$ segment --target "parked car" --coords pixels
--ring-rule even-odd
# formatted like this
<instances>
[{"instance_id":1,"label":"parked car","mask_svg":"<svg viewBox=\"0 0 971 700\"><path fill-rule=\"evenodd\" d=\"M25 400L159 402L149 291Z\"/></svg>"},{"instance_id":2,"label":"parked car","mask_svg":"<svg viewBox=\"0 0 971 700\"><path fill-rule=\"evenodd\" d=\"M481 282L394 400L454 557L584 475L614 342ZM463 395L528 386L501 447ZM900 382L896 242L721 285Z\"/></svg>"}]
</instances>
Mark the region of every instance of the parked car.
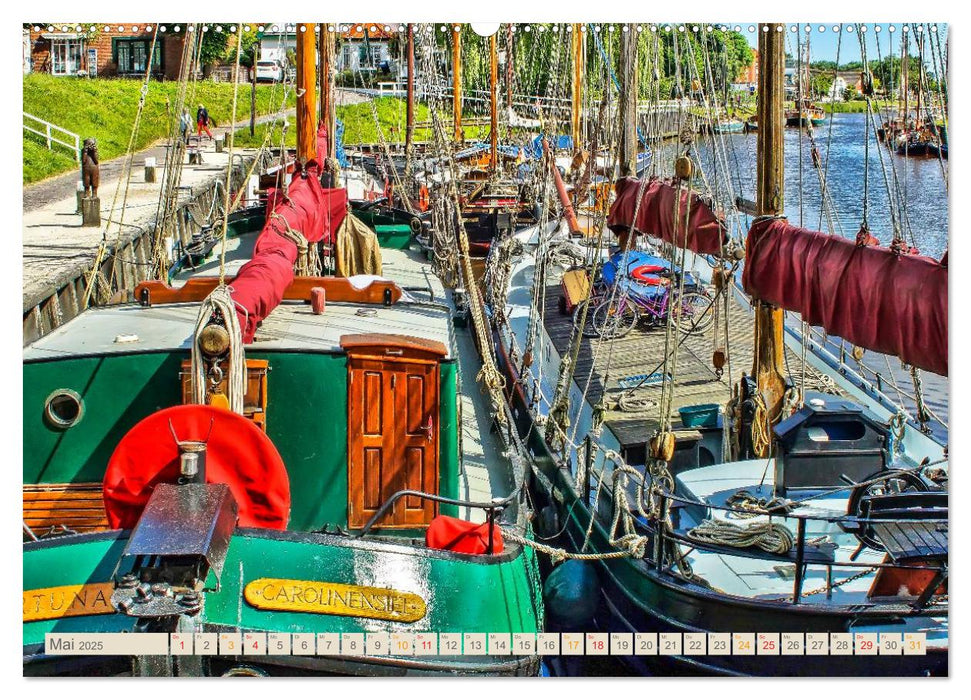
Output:
<instances>
[{"instance_id":1,"label":"parked car","mask_svg":"<svg viewBox=\"0 0 971 700\"><path fill-rule=\"evenodd\" d=\"M257 82L279 82L283 80L284 76L284 66L279 60L259 60L256 65L256 78Z\"/></svg>"}]
</instances>

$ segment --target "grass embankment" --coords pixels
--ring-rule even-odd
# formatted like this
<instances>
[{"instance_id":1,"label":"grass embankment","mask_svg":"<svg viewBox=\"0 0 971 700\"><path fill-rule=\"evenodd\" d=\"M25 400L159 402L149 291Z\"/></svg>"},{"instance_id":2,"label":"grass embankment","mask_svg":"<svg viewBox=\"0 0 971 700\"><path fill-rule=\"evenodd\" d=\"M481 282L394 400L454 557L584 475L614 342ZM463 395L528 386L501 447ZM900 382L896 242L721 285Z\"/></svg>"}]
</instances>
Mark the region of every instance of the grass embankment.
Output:
<instances>
[{"instance_id":1,"label":"grass embankment","mask_svg":"<svg viewBox=\"0 0 971 700\"><path fill-rule=\"evenodd\" d=\"M820 105L824 112L829 113L866 113L866 100L855 100L847 102L825 103ZM884 101L873 101L873 107L874 111L882 111L893 106L890 102Z\"/></svg>"},{"instance_id":2,"label":"grass embankment","mask_svg":"<svg viewBox=\"0 0 971 700\"><path fill-rule=\"evenodd\" d=\"M59 77L34 73L23 77L23 111L79 134L82 139L93 137L98 140L99 154L102 161L126 154L138 105L142 80ZM139 129L134 146L136 150L144 148L169 135L170 124L166 100L173 106L178 95L179 83L173 82L150 82ZM43 138L23 131L23 183L27 184L78 168L76 162L68 149L55 144L53 150L47 149ZM212 117L220 126L232 122L233 84L201 81L189 85L186 103L193 121L198 104L205 104ZM260 84L257 88L257 113L262 115L277 111L283 98L283 88ZM240 84L237 102L237 122L249 118L251 84Z\"/></svg>"},{"instance_id":3,"label":"grass embankment","mask_svg":"<svg viewBox=\"0 0 971 700\"><path fill-rule=\"evenodd\" d=\"M401 143L405 142L406 118L406 100L394 97L374 98L373 105L368 102L337 107L337 117L344 125L343 142L347 144L380 143L382 138L389 143ZM236 130L235 141L236 146L260 146L263 142L269 125L257 125L255 135L251 137L248 128ZM415 123L421 125L431 123L428 105L418 102L415 108ZM466 138L472 140L487 136L490 128L486 126L468 126L464 128ZM432 130L427 125L415 128L415 142L433 141ZM296 146L296 127L292 118L286 136L286 145L292 147ZM270 146L280 146L280 126L272 128L270 136ZM445 115L445 126L450 136L452 126L451 115ZM468 113L467 118L479 118Z\"/></svg>"}]
</instances>

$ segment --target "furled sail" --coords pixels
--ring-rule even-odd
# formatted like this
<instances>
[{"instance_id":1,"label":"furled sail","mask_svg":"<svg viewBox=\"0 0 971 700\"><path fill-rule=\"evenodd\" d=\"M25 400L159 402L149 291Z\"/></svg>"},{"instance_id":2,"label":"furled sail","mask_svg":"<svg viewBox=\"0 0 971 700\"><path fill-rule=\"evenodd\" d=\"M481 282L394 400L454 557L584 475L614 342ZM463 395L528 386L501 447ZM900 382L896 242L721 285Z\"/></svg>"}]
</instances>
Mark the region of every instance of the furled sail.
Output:
<instances>
[{"instance_id":1,"label":"furled sail","mask_svg":"<svg viewBox=\"0 0 971 700\"><path fill-rule=\"evenodd\" d=\"M610 229L617 232L633 228L638 231L702 254L721 255L723 246L727 241L727 227L698 194L676 186L666 180L651 178L641 190L642 182L636 178L628 177L617 180L616 187L617 197L610 210L607 223ZM678 191L681 197L681 205L677 206Z\"/></svg>"},{"instance_id":2,"label":"furled sail","mask_svg":"<svg viewBox=\"0 0 971 700\"><path fill-rule=\"evenodd\" d=\"M920 255L896 254L886 247L856 244L853 240L792 226L783 219L764 219L754 223L749 231L743 278L744 289L752 296L799 313L806 322L861 347L898 357L904 362L943 376L948 375L948 279L946 259L939 261Z\"/></svg>"},{"instance_id":3,"label":"furled sail","mask_svg":"<svg viewBox=\"0 0 971 700\"><path fill-rule=\"evenodd\" d=\"M319 167L312 160L304 173L295 173L285 197L282 191L269 191L266 224L257 239L252 259L242 266L232 284L232 296L237 308L244 343L252 342L257 326L280 302L286 289L294 277L293 269L299 255L298 244L331 243L338 228L346 216L348 200L346 189L324 189L319 182Z\"/></svg>"}]
</instances>

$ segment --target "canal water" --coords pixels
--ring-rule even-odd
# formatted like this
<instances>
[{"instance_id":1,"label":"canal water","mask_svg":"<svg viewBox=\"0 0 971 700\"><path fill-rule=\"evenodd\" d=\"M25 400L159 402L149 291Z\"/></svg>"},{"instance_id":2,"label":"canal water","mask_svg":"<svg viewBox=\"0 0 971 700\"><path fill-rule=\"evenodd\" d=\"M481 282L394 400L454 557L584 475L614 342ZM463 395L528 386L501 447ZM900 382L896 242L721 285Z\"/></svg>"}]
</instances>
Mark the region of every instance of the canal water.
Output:
<instances>
[{"instance_id":1,"label":"canal water","mask_svg":"<svg viewBox=\"0 0 971 700\"><path fill-rule=\"evenodd\" d=\"M949 218L948 193L945 185L948 162L926 157L902 157L877 141L871 124L868 140L865 114L834 114L814 130L811 139L806 129L785 129L785 212L791 224L855 238L864 217L864 177L868 182L867 194L869 231L885 245L893 240L894 215L907 242L917 247L921 254L939 259L948 248ZM717 144L713 149L709 136L699 140L697 155L708 182L720 202L735 196L755 200L757 134L716 134ZM944 423L931 425L935 436L946 442L948 414L948 379L923 371L922 376L925 403ZM914 387L909 373L898 360L868 352L863 361L887 379L889 374L901 389L912 394ZM654 155L662 159L659 170L669 172L679 144L670 143ZM735 235L743 236L752 220L744 216ZM812 147L819 151L821 169L813 168ZM822 206L821 172L825 176L827 206ZM898 394L886 383L885 392L895 400ZM904 404L913 413L913 402L905 399ZM834 349L839 352L839 340L835 338ZM899 203L891 209L890 201Z\"/></svg>"},{"instance_id":2,"label":"canal water","mask_svg":"<svg viewBox=\"0 0 971 700\"><path fill-rule=\"evenodd\" d=\"M785 129L785 211L791 223L812 229L855 237L862 221L864 205L864 176L868 182L868 224L871 231L884 245L892 240L893 230L888 183L900 214L900 227L908 243L915 244L922 254L939 258L948 247L948 200L944 173L948 164L935 158L899 156L877 140L871 126L869 139L865 139L866 114L835 114L813 130L813 138L803 129ZM757 134L717 134L721 157L716 159L709 143L699 144L698 155L709 182L731 182L732 194L751 200L755 198ZM822 205L821 173L826 177L828 216ZM813 168L812 145L818 149L822 169ZM673 158L666 145L661 158ZM719 199L727 193L719 186Z\"/></svg>"}]
</instances>

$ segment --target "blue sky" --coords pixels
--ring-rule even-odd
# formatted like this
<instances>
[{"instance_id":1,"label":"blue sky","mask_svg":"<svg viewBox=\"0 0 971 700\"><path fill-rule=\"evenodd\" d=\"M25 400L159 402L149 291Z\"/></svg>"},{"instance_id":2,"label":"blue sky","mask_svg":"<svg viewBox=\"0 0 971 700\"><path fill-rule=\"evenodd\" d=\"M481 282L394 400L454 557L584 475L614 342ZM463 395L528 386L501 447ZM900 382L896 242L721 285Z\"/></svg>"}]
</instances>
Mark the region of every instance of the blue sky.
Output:
<instances>
[{"instance_id":1,"label":"blue sky","mask_svg":"<svg viewBox=\"0 0 971 700\"><path fill-rule=\"evenodd\" d=\"M839 64L860 60L861 56L859 35L855 26L852 32L845 31L846 24L839 40L840 33L833 30L841 25L816 23L809 25L786 25L791 29L787 33L787 51L795 55L797 46L796 33L790 31L793 26L801 27L802 43L809 37L811 60L837 60L837 48L839 48ZM868 59L873 60L880 56L886 56L891 52L899 57L903 24L893 24L894 31L889 31L890 24L866 24L865 40ZM756 23L736 23L733 27L739 27L741 32L748 38L750 45L757 47L758 40L757 31L749 32L749 27L756 27ZM939 24L938 31L943 36L947 29L947 24ZM911 39L911 54L916 56L916 43ZM925 57L929 57L929 50L925 42ZM811 32L805 32L805 26L811 26ZM820 27L825 28L823 32L819 31ZM876 26L880 28L879 32L875 31Z\"/></svg>"}]
</instances>

